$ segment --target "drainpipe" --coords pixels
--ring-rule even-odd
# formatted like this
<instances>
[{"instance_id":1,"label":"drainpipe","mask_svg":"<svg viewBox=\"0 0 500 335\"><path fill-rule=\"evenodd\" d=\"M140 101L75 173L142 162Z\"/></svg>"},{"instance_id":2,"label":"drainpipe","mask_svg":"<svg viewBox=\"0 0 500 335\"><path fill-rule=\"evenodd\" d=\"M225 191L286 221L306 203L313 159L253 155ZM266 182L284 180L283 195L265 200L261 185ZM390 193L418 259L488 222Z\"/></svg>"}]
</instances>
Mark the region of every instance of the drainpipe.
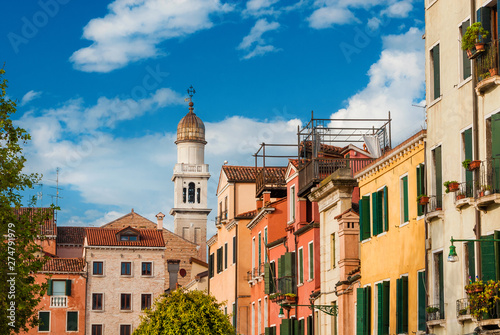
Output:
<instances>
[{"instance_id":1,"label":"drainpipe","mask_svg":"<svg viewBox=\"0 0 500 335\"><path fill-rule=\"evenodd\" d=\"M429 289L430 279L429 258L427 246L427 241L429 238L429 222L424 218L425 236L425 245L424 245L426 257L425 258L425 287ZM427 186L427 141L425 137L424 142L424 185ZM426 289L425 300L425 305L429 307L429 291L430 290ZM427 215L427 206L424 206L424 217ZM429 329L426 324L426 333L429 333ZM424 194L428 194L426 189Z\"/></svg>"},{"instance_id":2,"label":"drainpipe","mask_svg":"<svg viewBox=\"0 0 500 335\"><path fill-rule=\"evenodd\" d=\"M477 84L475 74L476 76L476 61L474 58L472 61L472 91L473 123L473 160L479 160L479 154L478 117L478 98L475 91L475 88ZM474 230L476 239L481 239L481 216L480 212L476 207L475 212L475 225ZM481 252L480 243L475 243L477 266L477 275L481 275ZM475 23L476 19L476 14L475 0L470 0L471 24ZM479 181L480 174L480 169L476 169L474 172L474 180ZM475 188L473 188L476 192Z\"/></svg>"},{"instance_id":3,"label":"drainpipe","mask_svg":"<svg viewBox=\"0 0 500 335\"><path fill-rule=\"evenodd\" d=\"M235 238L236 246L234 249L235 251L235 258L236 262L235 267L235 312L234 310L235 315L234 317L235 323L234 328L235 326L235 334L237 334L237 328L238 324L237 320L238 314L238 243L238 232L239 226L237 221L235 224L236 225L235 229L236 229L235 233L236 239ZM234 219L234 214L233 216L233 221Z\"/></svg>"}]
</instances>

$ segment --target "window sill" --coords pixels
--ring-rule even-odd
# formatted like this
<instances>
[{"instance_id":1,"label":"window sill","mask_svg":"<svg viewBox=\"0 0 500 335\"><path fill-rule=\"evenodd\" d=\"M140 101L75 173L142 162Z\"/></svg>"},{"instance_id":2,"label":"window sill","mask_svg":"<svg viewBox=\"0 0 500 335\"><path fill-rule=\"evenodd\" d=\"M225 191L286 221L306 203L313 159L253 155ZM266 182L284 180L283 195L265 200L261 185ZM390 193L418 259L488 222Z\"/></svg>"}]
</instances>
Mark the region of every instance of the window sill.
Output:
<instances>
[{"instance_id":1,"label":"window sill","mask_svg":"<svg viewBox=\"0 0 500 335\"><path fill-rule=\"evenodd\" d=\"M431 102L430 102L429 106L426 107L429 108L430 108L442 100L442 96L439 97Z\"/></svg>"},{"instance_id":2,"label":"window sill","mask_svg":"<svg viewBox=\"0 0 500 335\"><path fill-rule=\"evenodd\" d=\"M141 278L152 278L155 276L151 275L141 275Z\"/></svg>"},{"instance_id":3,"label":"window sill","mask_svg":"<svg viewBox=\"0 0 500 335\"><path fill-rule=\"evenodd\" d=\"M472 81L472 76L471 76L466 79L462 81L457 85L457 89L461 88L463 86Z\"/></svg>"},{"instance_id":4,"label":"window sill","mask_svg":"<svg viewBox=\"0 0 500 335\"><path fill-rule=\"evenodd\" d=\"M133 311L131 310L120 310L121 313L133 313Z\"/></svg>"},{"instance_id":5,"label":"window sill","mask_svg":"<svg viewBox=\"0 0 500 335\"><path fill-rule=\"evenodd\" d=\"M301 287L305 284L303 282L298 284L297 283L297 287Z\"/></svg>"},{"instance_id":6,"label":"window sill","mask_svg":"<svg viewBox=\"0 0 500 335\"><path fill-rule=\"evenodd\" d=\"M121 278L129 278L133 277L133 275L120 275Z\"/></svg>"},{"instance_id":7,"label":"window sill","mask_svg":"<svg viewBox=\"0 0 500 335\"><path fill-rule=\"evenodd\" d=\"M371 241L371 237L369 238L361 241L362 245L363 244Z\"/></svg>"},{"instance_id":8,"label":"window sill","mask_svg":"<svg viewBox=\"0 0 500 335\"><path fill-rule=\"evenodd\" d=\"M409 221L407 221L399 225L399 228L409 225Z\"/></svg>"},{"instance_id":9,"label":"window sill","mask_svg":"<svg viewBox=\"0 0 500 335\"><path fill-rule=\"evenodd\" d=\"M313 281L314 279L315 278L310 278L312 279L307 280L308 283Z\"/></svg>"},{"instance_id":10,"label":"window sill","mask_svg":"<svg viewBox=\"0 0 500 335\"><path fill-rule=\"evenodd\" d=\"M95 277L107 277L104 275L97 275L93 274L90 276Z\"/></svg>"},{"instance_id":11,"label":"window sill","mask_svg":"<svg viewBox=\"0 0 500 335\"><path fill-rule=\"evenodd\" d=\"M295 223L295 218L294 218L286 223L288 224L286 225L290 225L294 223Z\"/></svg>"},{"instance_id":12,"label":"window sill","mask_svg":"<svg viewBox=\"0 0 500 335\"><path fill-rule=\"evenodd\" d=\"M375 236L380 237L387 235L387 231L381 233Z\"/></svg>"},{"instance_id":13,"label":"window sill","mask_svg":"<svg viewBox=\"0 0 500 335\"><path fill-rule=\"evenodd\" d=\"M99 313L103 313L106 311L102 310L91 310L91 312Z\"/></svg>"}]
</instances>

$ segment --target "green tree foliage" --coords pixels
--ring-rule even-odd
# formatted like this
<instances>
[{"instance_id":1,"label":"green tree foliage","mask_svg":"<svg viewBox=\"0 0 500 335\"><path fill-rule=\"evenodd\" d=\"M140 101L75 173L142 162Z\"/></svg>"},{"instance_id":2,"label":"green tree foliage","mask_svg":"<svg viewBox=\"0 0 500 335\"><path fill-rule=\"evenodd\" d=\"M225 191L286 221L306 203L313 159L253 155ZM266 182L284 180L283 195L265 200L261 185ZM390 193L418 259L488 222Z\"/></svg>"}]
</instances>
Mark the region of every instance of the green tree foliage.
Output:
<instances>
[{"instance_id":1,"label":"green tree foliage","mask_svg":"<svg viewBox=\"0 0 500 335\"><path fill-rule=\"evenodd\" d=\"M20 211L23 199L21 192L31 188L39 179L38 174L26 174L22 173L26 160L22 154L22 145L30 141L30 135L23 129L14 126L11 117L16 111L16 103L6 97L7 81L4 77L5 70L0 68L0 236L4 237L0 244L0 327L2 334L11 334L33 327L37 324L37 306L45 290L45 284L37 284L33 274L42 269L47 258L40 256L41 247L34 242L40 236L40 223L48 219L53 210L45 211L31 209ZM32 199L29 205L34 205Z\"/></svg>"},{"instance_id":2,"label":"green tree foliage","mask_svg":"<svg viewBox=\"0 0 500 335\"><path fill-rule=\"evenodd\" d=\"M221 310L223 304L219 304L214 297L203 292L199 291L185 291L178 289L167 295L160 297L155 303L151 310L146 310L142 317L142 321L138 328L134 331L133 335L174 335L181 334L185 335L224 334L234 334L234 330L229 321L229 316L224 314Z\"/></svg>"}]
</instances>

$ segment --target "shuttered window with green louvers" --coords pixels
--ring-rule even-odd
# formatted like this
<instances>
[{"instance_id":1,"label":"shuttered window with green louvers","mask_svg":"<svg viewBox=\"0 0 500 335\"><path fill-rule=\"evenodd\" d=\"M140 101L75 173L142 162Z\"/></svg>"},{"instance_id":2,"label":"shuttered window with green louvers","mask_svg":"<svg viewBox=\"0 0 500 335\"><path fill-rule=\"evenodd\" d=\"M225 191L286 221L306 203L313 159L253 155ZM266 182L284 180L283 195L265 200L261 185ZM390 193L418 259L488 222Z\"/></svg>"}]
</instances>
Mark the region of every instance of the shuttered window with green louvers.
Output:
<instances>
[{"instance_id":1,"label":"shuttered window with green louvers","mask_svg":"<svg viewBox=\"0 0 500 335\"><path fill-rule=\"evenodd\" d=\"M381 226L382 226L381 217L380 205L379 205L381 202L379 198L379 194L378 192L374 192L371 196L372 202L372 210L373 230L373 234L374 236L379 234L383 232L382 231Z\"/></svg>"},{"instance_id":2,"label":"shuttered window with green louvers","mask_svg":"<svg viewBox=\"0 0 500 335\"><path fill-rule=\"evenodd\" d=\"M377 304L378 308L377 310L378 314L377 325L378 335L389 335L389 319L390 297L390 281L385 281L377 284Z\"/></svg>"},{"instance_id":3,"label":"shuttered window with green louvers","mask_svg":"<svg viewBox=\"0 0 500 335\"><path fill-rule=\"evenodd\" d=\"M294 320L290 319L282 319L282 321L280 327L280 335L292 335L292 329L293 331L292 322Z\"/></svg>"},{"instance_id":4,"label":"shuttered window with green louvers","mask_svg":"<svg viewBox=\"0 0 500 335\"><path fill-rule=\"evenodd\" d=\"M402 216L402 223L405 223L409 221L409 217L408 198L408 176L405 176L401 178L401 196Z\"/></svg>"},{"instance_id":5,"label":"shuttered window with green louvers","mask_svg":"<svg viewBox=\"0 0 500 335\"><path fill-rule=\"evenodd\" d=\"M471 60L468 58L466 50L462 50L462 80L464 80L470 77L471 75ZM461 28L461 33L462 39L465 34L467 29L470 25L470 20L467 20L462 23Z\"/></svg>"},{"instance_id":6,"label":"shuttered window with green louvers","mask_svg":"<svg viewBox=\"0 0 500 335\"><path fill-rule=\"evenodd\" d=\"M359 205L360 219L360 241L370 238L371 234L370 219L370 197L368 196L363 196L361 200L360 198Z\"/></svg>"},{"instance_id":7,"label":"shuttered window with green louvers","mask_svg":"<svg viewBox=\"0 0 500 335\"><path fill-rule=\"evenodd\" d=\"M416 196L424 195L426 194L425 189L425 182L424 184L425 178L424 180L425 173L425 169L423 164L421 164L416 168L417 186L417 192ZM417 204L417 215L420 216L424 214L424 209L425 205L423 205Z\"/></svg>"},{"instance_id":8,"label":"shuttered window with green louvers","mask_svg":"<svg viewBox=\"0 0 500 335\"><path fill-rule=\"evenodd\" d=\"M425 283L426 283L425 271L420 271L422 272L418 272L418 330L423 331L427 330L426 329L426 318L425 314L426 302L426 292L425 287L426 287Z\"/></svg>"},{"instance_id":9,"label":"shuttered window with green louvers","mask_svg":"<svg viewBox=\"0 0 500 335\"><path fill-rule=\"evenodd\" d=\"M356 335L369 335L371 331L371 287L368 287L362 288L358 288L356 292L357 294L357 309L356 321Z\"/></svg>"},{"instance_id":10,"label":"shuttered window with green louvers","mask_svg":"<svg viewBox=\"0 0 500 335\"><path fill-rule=\"evenodd\" d=\"M408 278L409 277L405 276L397 279L396 293L397 297L396 306L396 327L397 333L408 333Z\"/></svg>"},{"instance_id":11,"label":"shuttered window with green louvers","mask_svg":"<svg viewBox=\"0 0 500 335\"><path fill-rule=\"evenodd\" d=\"M500 244L497 242L480 242L481 254L481 275L483 282L491 280L495 281L500 279L500 269L499 265L500 257ZM481 240L485 240L486 241L496 239L500 239L500 232L496 231L491 235L481 236Z\"/></svg>"},{"instance_id":12,"label":"shuttered window with green louvers","mask_svg":"<svg viewBox=\"0 0 500 335\"><path fill-rule=\"evenodd\" d=\"M431 61L432 85L432 99L434 100L440 97L441 93L440 92L440 51L439 44L438 44L432 48L430 52L431 53L430 57Z\"/></svg>"}]
</instances>

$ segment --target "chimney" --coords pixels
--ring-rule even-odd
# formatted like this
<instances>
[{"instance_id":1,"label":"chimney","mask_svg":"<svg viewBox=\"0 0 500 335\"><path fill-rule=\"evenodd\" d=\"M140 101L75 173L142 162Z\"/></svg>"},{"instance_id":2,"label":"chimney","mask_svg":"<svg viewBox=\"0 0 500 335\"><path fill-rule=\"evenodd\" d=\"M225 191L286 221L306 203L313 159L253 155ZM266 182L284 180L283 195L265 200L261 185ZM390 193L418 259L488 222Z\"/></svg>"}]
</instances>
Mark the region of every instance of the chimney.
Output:
<instances>
[{"instance_id":1,"label":"chimney","mask_svg":"<svg viewBox=\"0 0 500 335\"><path fill-rule=\"evenodd\" d=\"M256 200L256 204L257 210L260 210L263 206L263 202L262 198L257 198Z\"/></svg>"},{"instance_id":2,"label":"chimney","mask_svg":"<svg viewBox=\"0 0 500 335\"><path fill-rule=\"evenodd\" d=\"M263 194L263 207L266 207L267 205L271 200L271 192L269 191L264 191Z\"/></svg>"},{"instance_id":3,"label":"chimney","mask_svg":"<svg viewBox=\"0 0 500 335\"><path fill-rule=\"evenodd\" d=\"M177 283L179 267L180 260L167 260L167 269L169 273L169 290L172 291L176 289L177 287Z\"/></svg>"},{"instance_id":4,"label":"chimney","mask_svg":"<svg viewBox=\"0 0 500 335\"><path fill-rule=\"evenodd\" d=\"M163 228L163 220L165 216L162 212L160 212L156 215L157 221L157 228L158 230L162 230Z\"/></svg>"}]
</instances>

